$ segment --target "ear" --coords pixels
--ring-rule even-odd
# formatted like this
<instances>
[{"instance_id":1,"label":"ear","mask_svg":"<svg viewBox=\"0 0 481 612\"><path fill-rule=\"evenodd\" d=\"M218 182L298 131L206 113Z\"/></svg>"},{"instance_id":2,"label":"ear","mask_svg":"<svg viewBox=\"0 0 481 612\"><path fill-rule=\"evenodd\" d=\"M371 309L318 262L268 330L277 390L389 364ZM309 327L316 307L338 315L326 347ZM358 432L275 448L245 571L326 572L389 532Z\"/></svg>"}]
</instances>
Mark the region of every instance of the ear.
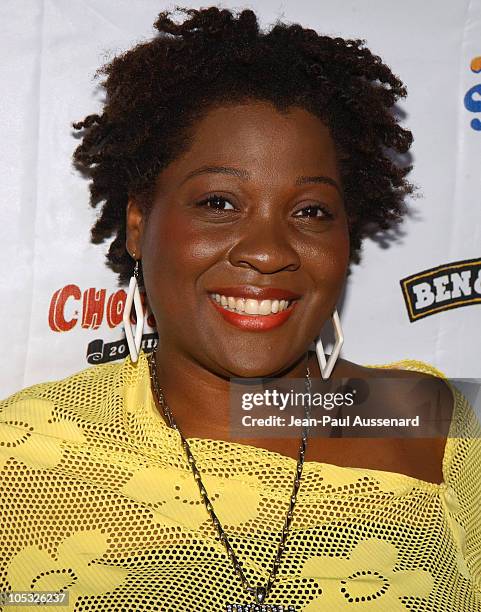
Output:
<instances>
[{"instance_id":1,"label":"ear","mask_svg":"<svg viewBox=\"0 0 481 612\"><path fill-rule=\"evenodd\" d=\"M142 256L142 250L141 248L144 224L144 211L142 206L138 200L134 197L130 197L126 209L126 246L127 250L131 255L135 253L135 258L139 260Z\"/></svg>"}]
</instances>

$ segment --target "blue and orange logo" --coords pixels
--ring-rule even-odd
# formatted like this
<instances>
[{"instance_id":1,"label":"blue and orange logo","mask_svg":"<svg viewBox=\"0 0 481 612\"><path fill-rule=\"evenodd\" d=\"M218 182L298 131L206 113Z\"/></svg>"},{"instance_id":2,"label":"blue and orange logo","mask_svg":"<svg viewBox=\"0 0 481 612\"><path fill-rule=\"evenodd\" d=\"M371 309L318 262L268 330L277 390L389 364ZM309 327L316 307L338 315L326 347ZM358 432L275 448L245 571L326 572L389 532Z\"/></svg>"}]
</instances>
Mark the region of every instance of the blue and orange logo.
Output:
<instances>
[{"instance_id":1,"label":"blue and orange logo","mask_svg":"<svg viewBox=\"0 0 481 612\"><path fill-rule=\"evenodd\" d=\"M470 88L466 93L464 99L464 107L470 112L477 113L481 113L481 83L478 83ZM481 56L474 57L470 64L471 71L477 74L481 74ZM481 120L477 118L473 118L470 123L472 130L481 131Z\"/></svg>"}]
</instances>

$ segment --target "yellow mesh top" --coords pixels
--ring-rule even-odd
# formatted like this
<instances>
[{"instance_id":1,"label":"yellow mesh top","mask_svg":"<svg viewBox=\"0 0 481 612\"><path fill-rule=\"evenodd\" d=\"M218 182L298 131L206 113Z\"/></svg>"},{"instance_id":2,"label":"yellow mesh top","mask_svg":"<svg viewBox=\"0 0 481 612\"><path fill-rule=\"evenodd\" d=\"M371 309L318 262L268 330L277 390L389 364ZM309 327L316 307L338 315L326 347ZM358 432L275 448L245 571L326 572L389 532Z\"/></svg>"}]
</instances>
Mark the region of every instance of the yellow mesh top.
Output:
<instances>
[{"instance_id":1,"label":"yellow mesh top","mask_svg":"<svg viewBox=\"0 0 481 612\"><path fill-rule=\"evenodd\" d=\"M253 599L245 594L206 511L182 447L179 434L165 424L152 399L146 354L142 353L136 366L127 358L123 362L93 366L63 380L36 385L23 390L0 403L0 591L69 590L69 605L57 610L106 611L219 612L232 603L251 604ZM452 438L447 441L443 467L444 482L438 485L403 475L368 469L345 468L313 461L306 461L287 544L275 585L266 603L290 605L299 611L480 612L481 604L481 429L465 398L457 392L452 427L469 419L468 438ZM208 494L251 584L265 585L274 560L292 486L296 460L271 451L239 443L188 438ZM405 360L377 367L410 369L442 376L438 370L420 361ZM4 610L29 610L23 606L5 606Z\"/></svg>"}]
</instances>

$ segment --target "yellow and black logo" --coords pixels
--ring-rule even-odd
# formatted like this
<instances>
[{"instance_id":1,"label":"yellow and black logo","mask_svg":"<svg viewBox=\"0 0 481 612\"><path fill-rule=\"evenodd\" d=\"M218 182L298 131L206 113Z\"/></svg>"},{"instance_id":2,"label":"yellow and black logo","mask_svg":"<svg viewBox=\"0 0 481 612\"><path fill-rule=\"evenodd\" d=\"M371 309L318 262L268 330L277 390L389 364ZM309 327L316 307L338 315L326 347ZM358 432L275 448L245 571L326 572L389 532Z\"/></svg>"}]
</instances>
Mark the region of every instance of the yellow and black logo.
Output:
<instances>
[{"instance_id":1,"label":"yellow and black logo","mask_svg":"<svg viewBox=\"0 0 481 612\"><path fill-rule=\"evenodd\" d=\"M415 274L400 280L401 285L410 321L412 322L424 317L449 309L481 303L481 258L455 262L438 266Z\"/></svg>"}]
</instances>

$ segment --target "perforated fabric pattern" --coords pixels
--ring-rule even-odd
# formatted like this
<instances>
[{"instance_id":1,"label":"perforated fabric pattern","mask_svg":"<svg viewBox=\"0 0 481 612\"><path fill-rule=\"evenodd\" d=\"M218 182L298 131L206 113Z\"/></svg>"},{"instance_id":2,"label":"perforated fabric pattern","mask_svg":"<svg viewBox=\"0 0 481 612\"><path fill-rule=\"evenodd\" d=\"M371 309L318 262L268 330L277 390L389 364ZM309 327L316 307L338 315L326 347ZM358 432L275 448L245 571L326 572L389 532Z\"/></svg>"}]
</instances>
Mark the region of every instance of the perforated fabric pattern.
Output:
<instances>
[{"instance_id":1,"label":"perforated fabric pattern","mask_svg":"<svg viewBox=\"0 0 481 612\"><path fill-rule=\"evenodd\" d=\"M226 611L226 603L250 603L205 510L177 433L167 427L157 409L151 394L147 358L142 352L136 366L128 359L120 363L94 366L63 380L29 387L0 403L0 591L69 590L69 606L56 609L80 612L142 611L183 612L193 610L209 612ZM344 468L312 461L306 461L292 524L276 582L267 603L292 604L297 611L314 612L323 610L442 612L481 612L481 429L464 397L457 392L452 429L468 422L469 437L447 439L443 469L446 481L439 485L398 474L366 469ZM212 440L188 438L212 504L251 583L265 584L274 560L292 486L295 459L249 445ZM419 361L405 360L377 367L410 369L442 376L436 369ZM31 608L5 606L5 610L23 610Z\"/></svg>"}]
</instances>

